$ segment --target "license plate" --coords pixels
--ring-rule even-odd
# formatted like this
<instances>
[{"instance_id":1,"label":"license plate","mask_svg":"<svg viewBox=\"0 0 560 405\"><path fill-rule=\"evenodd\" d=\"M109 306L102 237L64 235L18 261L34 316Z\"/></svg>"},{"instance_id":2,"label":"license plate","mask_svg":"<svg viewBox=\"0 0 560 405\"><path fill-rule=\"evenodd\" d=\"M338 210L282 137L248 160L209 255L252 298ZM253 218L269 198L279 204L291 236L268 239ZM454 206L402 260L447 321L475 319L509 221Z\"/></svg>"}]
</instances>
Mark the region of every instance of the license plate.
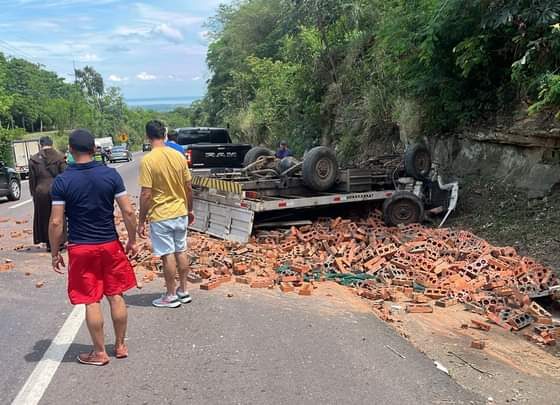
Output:
<instances>
[{"instance_id":1,"label":"license plate","mask_svg":"<svg viewBox=\"0 0 560 405\"><path fill-rule=\"evenodd\" d=\"M238 155L237 152L206 152L205 154L205 158L237 158Z\"/></svg>"}]
</instances>

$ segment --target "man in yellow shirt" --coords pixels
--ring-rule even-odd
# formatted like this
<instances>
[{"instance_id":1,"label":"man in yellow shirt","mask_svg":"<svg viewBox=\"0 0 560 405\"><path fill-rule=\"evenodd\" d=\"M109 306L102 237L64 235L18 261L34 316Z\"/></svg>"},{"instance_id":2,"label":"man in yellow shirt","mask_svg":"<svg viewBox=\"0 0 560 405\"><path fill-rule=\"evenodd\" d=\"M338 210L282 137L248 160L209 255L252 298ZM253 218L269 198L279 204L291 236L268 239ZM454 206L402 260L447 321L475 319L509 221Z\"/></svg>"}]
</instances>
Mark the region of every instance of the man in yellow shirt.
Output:
<instances>
[{"instance_id":1,"label":"man in yellow shirt","mask_svg":"<svg viewBox=\"0 0 560 405\"><path fill-rule=\"evenodd\" d=\"M152 242L153 254L162 258L167 291L162 297L155 300L151 303L157 307L177 307L192 300L186 289L186 278L188 270L188 260L186 255L187 241L187 226L194 221L192 198L191 176L186 160L182 154L165 145L166 129L163 123L157 120L151 120L146 125L146 134L153 149L143 159L140 166L140 184L141 188L138 232L140 236L145 236L145 223L148 216L150 223L150 238ZM179 285L176 289L176 279L177 269L179 273Z\"/></svg>"}]
</instances>

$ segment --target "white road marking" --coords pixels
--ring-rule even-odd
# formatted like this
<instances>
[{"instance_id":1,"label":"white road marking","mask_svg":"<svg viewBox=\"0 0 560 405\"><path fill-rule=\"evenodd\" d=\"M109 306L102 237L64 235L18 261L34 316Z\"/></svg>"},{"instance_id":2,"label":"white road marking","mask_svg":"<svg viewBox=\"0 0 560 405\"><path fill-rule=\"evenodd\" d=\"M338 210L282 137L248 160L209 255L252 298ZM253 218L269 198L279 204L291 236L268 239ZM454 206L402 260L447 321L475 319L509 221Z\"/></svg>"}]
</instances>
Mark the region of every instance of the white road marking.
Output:
<instances>
[{"instance_id":1,"label":"white road marking","mask_svg":"<svg viewBox=\"0 0 560 405\"><path fill-rule=\"evenodd\" d=\"M84 320L85 312L85 305L76 305L43 356L12 403L12 405L36 405L41 399L55 374L56 371L73 341Z\"/></svg>"},{"instance_id":2,"label":"white road marking","mask_svg":"<svg viewBox=\"0 0 560 405\"><path fill-rule=\"evenodd\" d=\"M15 205L9 207L9 209L12 209L17 208L21 206L25 205L33 201L32 199L27 199L29 200L26 200Z\"/></svg>"}]
</instances>

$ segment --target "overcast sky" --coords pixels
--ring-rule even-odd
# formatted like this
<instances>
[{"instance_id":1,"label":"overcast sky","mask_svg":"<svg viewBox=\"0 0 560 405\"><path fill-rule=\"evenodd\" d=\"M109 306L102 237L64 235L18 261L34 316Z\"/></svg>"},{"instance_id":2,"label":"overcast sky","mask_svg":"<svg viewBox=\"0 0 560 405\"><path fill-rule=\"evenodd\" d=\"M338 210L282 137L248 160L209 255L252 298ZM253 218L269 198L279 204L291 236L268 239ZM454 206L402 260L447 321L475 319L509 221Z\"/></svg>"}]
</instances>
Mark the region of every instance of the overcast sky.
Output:
<instances>
[{"instance_id":1,"label":"overcast sky","mask_svg":"<svg viewBox=\"0 0 560 405\"><path fill-rule=\"evenodd\" d=\"M208 43L204 25L208 18L214 14L219 4L228 0L163 0L153 1L103 0L0 0L0 53L21 57L39 63L67 78L71 78L73 62L78 67L91 65L103 75L106 85L116 85L121 87L126 98L201 96L205 90L205 82L208 77L205 58Z\"/></svg>"}]
</instances>

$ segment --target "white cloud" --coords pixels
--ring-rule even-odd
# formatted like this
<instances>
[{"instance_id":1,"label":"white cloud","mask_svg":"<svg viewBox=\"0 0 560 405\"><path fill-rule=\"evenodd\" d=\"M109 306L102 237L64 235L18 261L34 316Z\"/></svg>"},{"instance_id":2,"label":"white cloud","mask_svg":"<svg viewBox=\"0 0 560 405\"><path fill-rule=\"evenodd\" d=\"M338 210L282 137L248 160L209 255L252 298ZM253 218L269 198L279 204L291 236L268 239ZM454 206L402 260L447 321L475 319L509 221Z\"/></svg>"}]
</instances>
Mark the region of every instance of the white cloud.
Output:
<instances>
[{"instance_id":1,"label":"white cloud","mask_svg":"<svg viewBox=\"0 0 560 405\"><path fill-rule=\"evenodd\" d=\"M178 30L172 27L167 24L163 23L153 28L152 33L157 35L158 34L172 42L181 42L184 38L182 33Z\"/></svg>"},{"instance_id":2,"label":"white cloud","mask_svg":"<svg viewBox=\"0 0 560 405\"><path fill-rule=\"evenodd\" d=\"M85 53L79 56L78 56L76 60L79 62L96 62L101 61L101 59L97 54L93 53Z\"/></svg>"},{"instance_id":3,"label":"white cloud","mask_svg":"<svg viewBox=\"0 0 560 405\"><path fill-rule=\"evenodd\" d=\"M140 16L145 23L153 23L154 21L167 24L173 21L173 25L180 28L184 26L203 23L205 18L195 16L191 14L187 13L167 11L161 9L144 3L137 3L135 6Z\"/></svg>"},{"instance_id":4,"label":"white cloud","mask_svg":"<svg viewBox=\"0 0 560 405\"><path fill-rule=\"evenodd\" d=\"M124 26L120 26L115 29L114 32L115 35L126 36L140 36L145 37L149 35L151 30L147 27L140 27Z\"/></svg>"},{"instance_id":5,"label":"white cloud","mask_svg":"<svg viewBox=\"0 0 560 405\"><path fill-rule=\"evenodd\" d=\"M175 77L174 75L168 75L167 78L172 80L176 78Z\"/></svg>"},{"instance_id":6,"label":"white cloud","mask_svg":"<svg viewBox=\"0 0 560 405\"><path fill-rule=\"evenodd\" d=\"M146 81L155 80L157 77L155 75L149 74L146 72L141 72L136 76L139 80Z\"/></svg>"},{"instance_id":7,"label":"white cloud","mask_svg":"<svg viewBox=\"0 0 560 405\"><path fill-rule=\"evenodd\" d=\"M195 76L197 77L194 77L190 80L194 81L198 81L202 79L200 76Z\"/></svg>"},{"instance_id":8,"label":"white cloud","mask_svg":"<svg viewBox=\"0 0 560 405\"><path fill-rule=\"evenodd\" d=\"M133 26L122 26L118 27L114 30L114 34L120 36L130 39L159 39L161 38L173 43L178 43L183 41L184 37L182 32L166 23L159 23L159 24L150 26L146 24Z\"/></svg>"},{"instance_id":9,"label":"white cloud","mask_svg":"<svg viewBox=\"0 0 560 405\"><path fill-rule=\"evenodd\" d=\"M128 79L128 77L122 77L114 74L110 74L112 75L109 75L108 80L114 82L120 82L127 81Z\"/></svg>"}]
</instances>

